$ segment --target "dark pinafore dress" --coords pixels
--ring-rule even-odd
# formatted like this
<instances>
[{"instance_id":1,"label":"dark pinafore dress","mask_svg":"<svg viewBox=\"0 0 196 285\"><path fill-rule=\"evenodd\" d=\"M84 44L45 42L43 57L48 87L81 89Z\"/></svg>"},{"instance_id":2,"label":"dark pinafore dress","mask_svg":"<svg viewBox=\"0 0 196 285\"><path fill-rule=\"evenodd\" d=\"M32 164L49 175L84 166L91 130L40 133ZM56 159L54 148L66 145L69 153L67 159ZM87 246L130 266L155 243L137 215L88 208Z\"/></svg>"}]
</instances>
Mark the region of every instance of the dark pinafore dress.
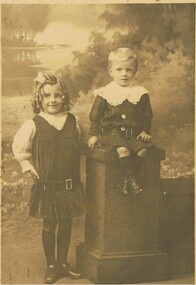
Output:
<instances>
[{"instance_id":1,"label":"dark pinafore dress","mask_svg":"<svg viewBox=\"0 0 196 285\"><path fill-rule=\"evenodd\" d=\"M49 124L45 119L38 115L33 118L36 128L36 133L32 147L32 158L34 166L39 175L40 179L35 181L31 193L29 207L29 214L34 217L47 218L52 218L55 214L56 218L73 217L84 214L85 210L84 195L80 181L79 164L79 156L77 134L76 120L73 114L68 113L68 117L62 130L58 130Z\"/></svg>"}]
</instances>

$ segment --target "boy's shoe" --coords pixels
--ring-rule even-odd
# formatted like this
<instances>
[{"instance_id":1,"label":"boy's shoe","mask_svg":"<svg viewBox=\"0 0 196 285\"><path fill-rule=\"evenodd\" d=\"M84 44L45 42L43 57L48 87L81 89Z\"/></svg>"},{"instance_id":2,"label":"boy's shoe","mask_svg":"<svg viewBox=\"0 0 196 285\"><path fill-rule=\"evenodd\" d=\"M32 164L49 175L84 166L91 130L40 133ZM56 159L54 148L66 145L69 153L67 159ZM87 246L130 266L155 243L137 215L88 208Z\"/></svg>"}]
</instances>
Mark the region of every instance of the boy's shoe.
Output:
<instances>
[{"instance_id":1,"label":"boy's shoe","mask_svg":"<svg viewBox=\"0 0 196 285\"><path fill-rule=\"evenodd\" d=\"M124 195L129 195L131 190L130 188L132 187L130 187L129 178L127 177L125 177L122 183L122 184L117 185L119 191Z\"/></svg>"},{"instance_id":2,"label":"boy's shoe","mask_svg":"<svg viewBox=\"0 0 196 285\"><path fill-rule=\"evenodd\" d=\"M129 179L126 177L125 176L122 187L121 186L121 190L122 194L127 195L131 194L130 193L130 190Z\"/></svg>"},{"instance_id":3,"label":"boy's shoe","mask_svg":"<svg viewBox=\"0 0 196 285\"><path fill-rule=\"evenodd\" d=\"M45 273L44 282L47 284L52 284L56 282L57 280L57 270L55 266L56 265L49 265L48 267L47 265L46 275Z\"/></svg>"},{"instance_id":4,"label":"boy's shoe","mask_svg":"<svg viewBox=\"0 0 196 285\"><path fill-rule=\"evenodd\" d=\"M132 190L133 194L138 194L142 192L143 190L138 184L135 178L136 177L131 176L129 177L125 177L122 185L123 186L119 185L118 186L118 187L120 191L123 195L130 195Z\"/></svg>"},{"instance_id":5,"label":"boy's shoe","mask_svg":"<svg viewBox=\"0 0 196 285\"><path fill-rule=\"evenodd\" d=\"M79 279L83 277L82 274L83 273L78 272L71 267L69 263L68 263L61 265L58 269L58 275L61 277L65 276L66 277L73 279Z\"/></svg>"},{"instance_id":6,"label":"boy's shoe","mask_svg":"<svg viewBox=\"0 0 196 285\"><path fill-rule=\"evenodd\" d=\"M128 180L134 194L138 194L142 192L143 190L138 184L135 178L133 177L129 177L129 179Z\"/></svg>"}]
</instances>

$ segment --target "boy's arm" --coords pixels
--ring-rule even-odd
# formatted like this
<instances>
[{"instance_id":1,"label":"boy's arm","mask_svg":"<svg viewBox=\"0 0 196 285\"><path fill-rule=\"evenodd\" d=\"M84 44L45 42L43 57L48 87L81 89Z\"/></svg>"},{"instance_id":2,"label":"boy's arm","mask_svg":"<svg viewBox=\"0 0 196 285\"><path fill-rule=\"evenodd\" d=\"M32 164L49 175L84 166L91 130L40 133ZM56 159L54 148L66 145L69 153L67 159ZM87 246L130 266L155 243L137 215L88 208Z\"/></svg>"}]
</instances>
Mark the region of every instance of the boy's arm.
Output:
<instances>
[{"instance_id":1,"label":"boy's arm","mask_svg":"<svg viewBox=\"0 0 196 285\"><path fill-rule=\"evenodd\" d=\"M12 145L12 149L15 157L19 162L21 166L22 170L23 173L30 170L34 171L34 168L30 161L31 157L31 154L32 142L35 135L36 128L33 120L29 120L25 121L16 134Z\"/></svg>"},{"instance_id":2,"label":"boy's arm","mask_svg":"<svg viewBox=\"0 0 196 285\"><path fill-rule=\"evenodd\" d=\"M153 114L151 106L150 99L148 94L144 94L141 98L142 113L143 123L142 130L148 134L151 134L151 123L153 116Z\"/></svg>"}]
</instances>

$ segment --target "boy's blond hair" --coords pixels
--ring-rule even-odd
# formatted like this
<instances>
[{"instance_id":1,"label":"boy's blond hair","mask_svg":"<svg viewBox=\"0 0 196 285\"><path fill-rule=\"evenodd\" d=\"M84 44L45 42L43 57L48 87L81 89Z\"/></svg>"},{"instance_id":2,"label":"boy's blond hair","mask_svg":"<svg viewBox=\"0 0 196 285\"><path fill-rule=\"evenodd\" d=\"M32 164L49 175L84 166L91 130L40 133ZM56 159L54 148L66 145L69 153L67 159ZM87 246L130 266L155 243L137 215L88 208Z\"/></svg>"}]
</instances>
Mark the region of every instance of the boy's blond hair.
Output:
<instances>
[{"instance_id":1,"label":"boy's blond hair","mask_svg":"<svg viewBox=\"0 0 196 285\"><path fill-rule=\"evenodd\" d=\"M137 59L137 55L129 48L119 48L114 51L110 52L108 58L108 67L110 70L112 63L112 62L116 61L119 62L131 60L134 62L136 70L137 71L138 64Z\"/></svg>"}]
</instances>

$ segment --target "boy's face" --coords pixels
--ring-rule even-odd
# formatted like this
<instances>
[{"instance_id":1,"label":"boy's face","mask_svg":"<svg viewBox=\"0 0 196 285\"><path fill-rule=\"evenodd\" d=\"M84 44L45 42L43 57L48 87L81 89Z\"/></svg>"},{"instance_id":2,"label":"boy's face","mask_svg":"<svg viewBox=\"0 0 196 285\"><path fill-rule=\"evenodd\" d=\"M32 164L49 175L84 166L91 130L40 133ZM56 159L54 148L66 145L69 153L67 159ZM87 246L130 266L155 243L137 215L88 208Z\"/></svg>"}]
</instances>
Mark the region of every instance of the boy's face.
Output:
<instances>
[{"instance_id":1,"label":"boy's face","mask_svg":"<svg viewBox=\"0 0 196 285\"><path fill-rule=\"evenodd\" d=\"M131 83L134 76L136 72L137 71L136 66L133 60L129 60L127 61L113 61L109 70L109 73L110 75L114 80L117 84L124 87L129 85Z\"/></svg>"},{"instance_id":2,"label":"boy's face","mask_svg":"<svg viewBox=\"0 0 196 285\"><path fill-rule=\"evenodd\" d=\"M62 111L63 104L62 93L61 85L58 83L54 85L46 84L43 88L44 92L45 93L41 95L42 107L42 108L45 113L53 115L58 113Z\"/></svg>"}]
</instances>

